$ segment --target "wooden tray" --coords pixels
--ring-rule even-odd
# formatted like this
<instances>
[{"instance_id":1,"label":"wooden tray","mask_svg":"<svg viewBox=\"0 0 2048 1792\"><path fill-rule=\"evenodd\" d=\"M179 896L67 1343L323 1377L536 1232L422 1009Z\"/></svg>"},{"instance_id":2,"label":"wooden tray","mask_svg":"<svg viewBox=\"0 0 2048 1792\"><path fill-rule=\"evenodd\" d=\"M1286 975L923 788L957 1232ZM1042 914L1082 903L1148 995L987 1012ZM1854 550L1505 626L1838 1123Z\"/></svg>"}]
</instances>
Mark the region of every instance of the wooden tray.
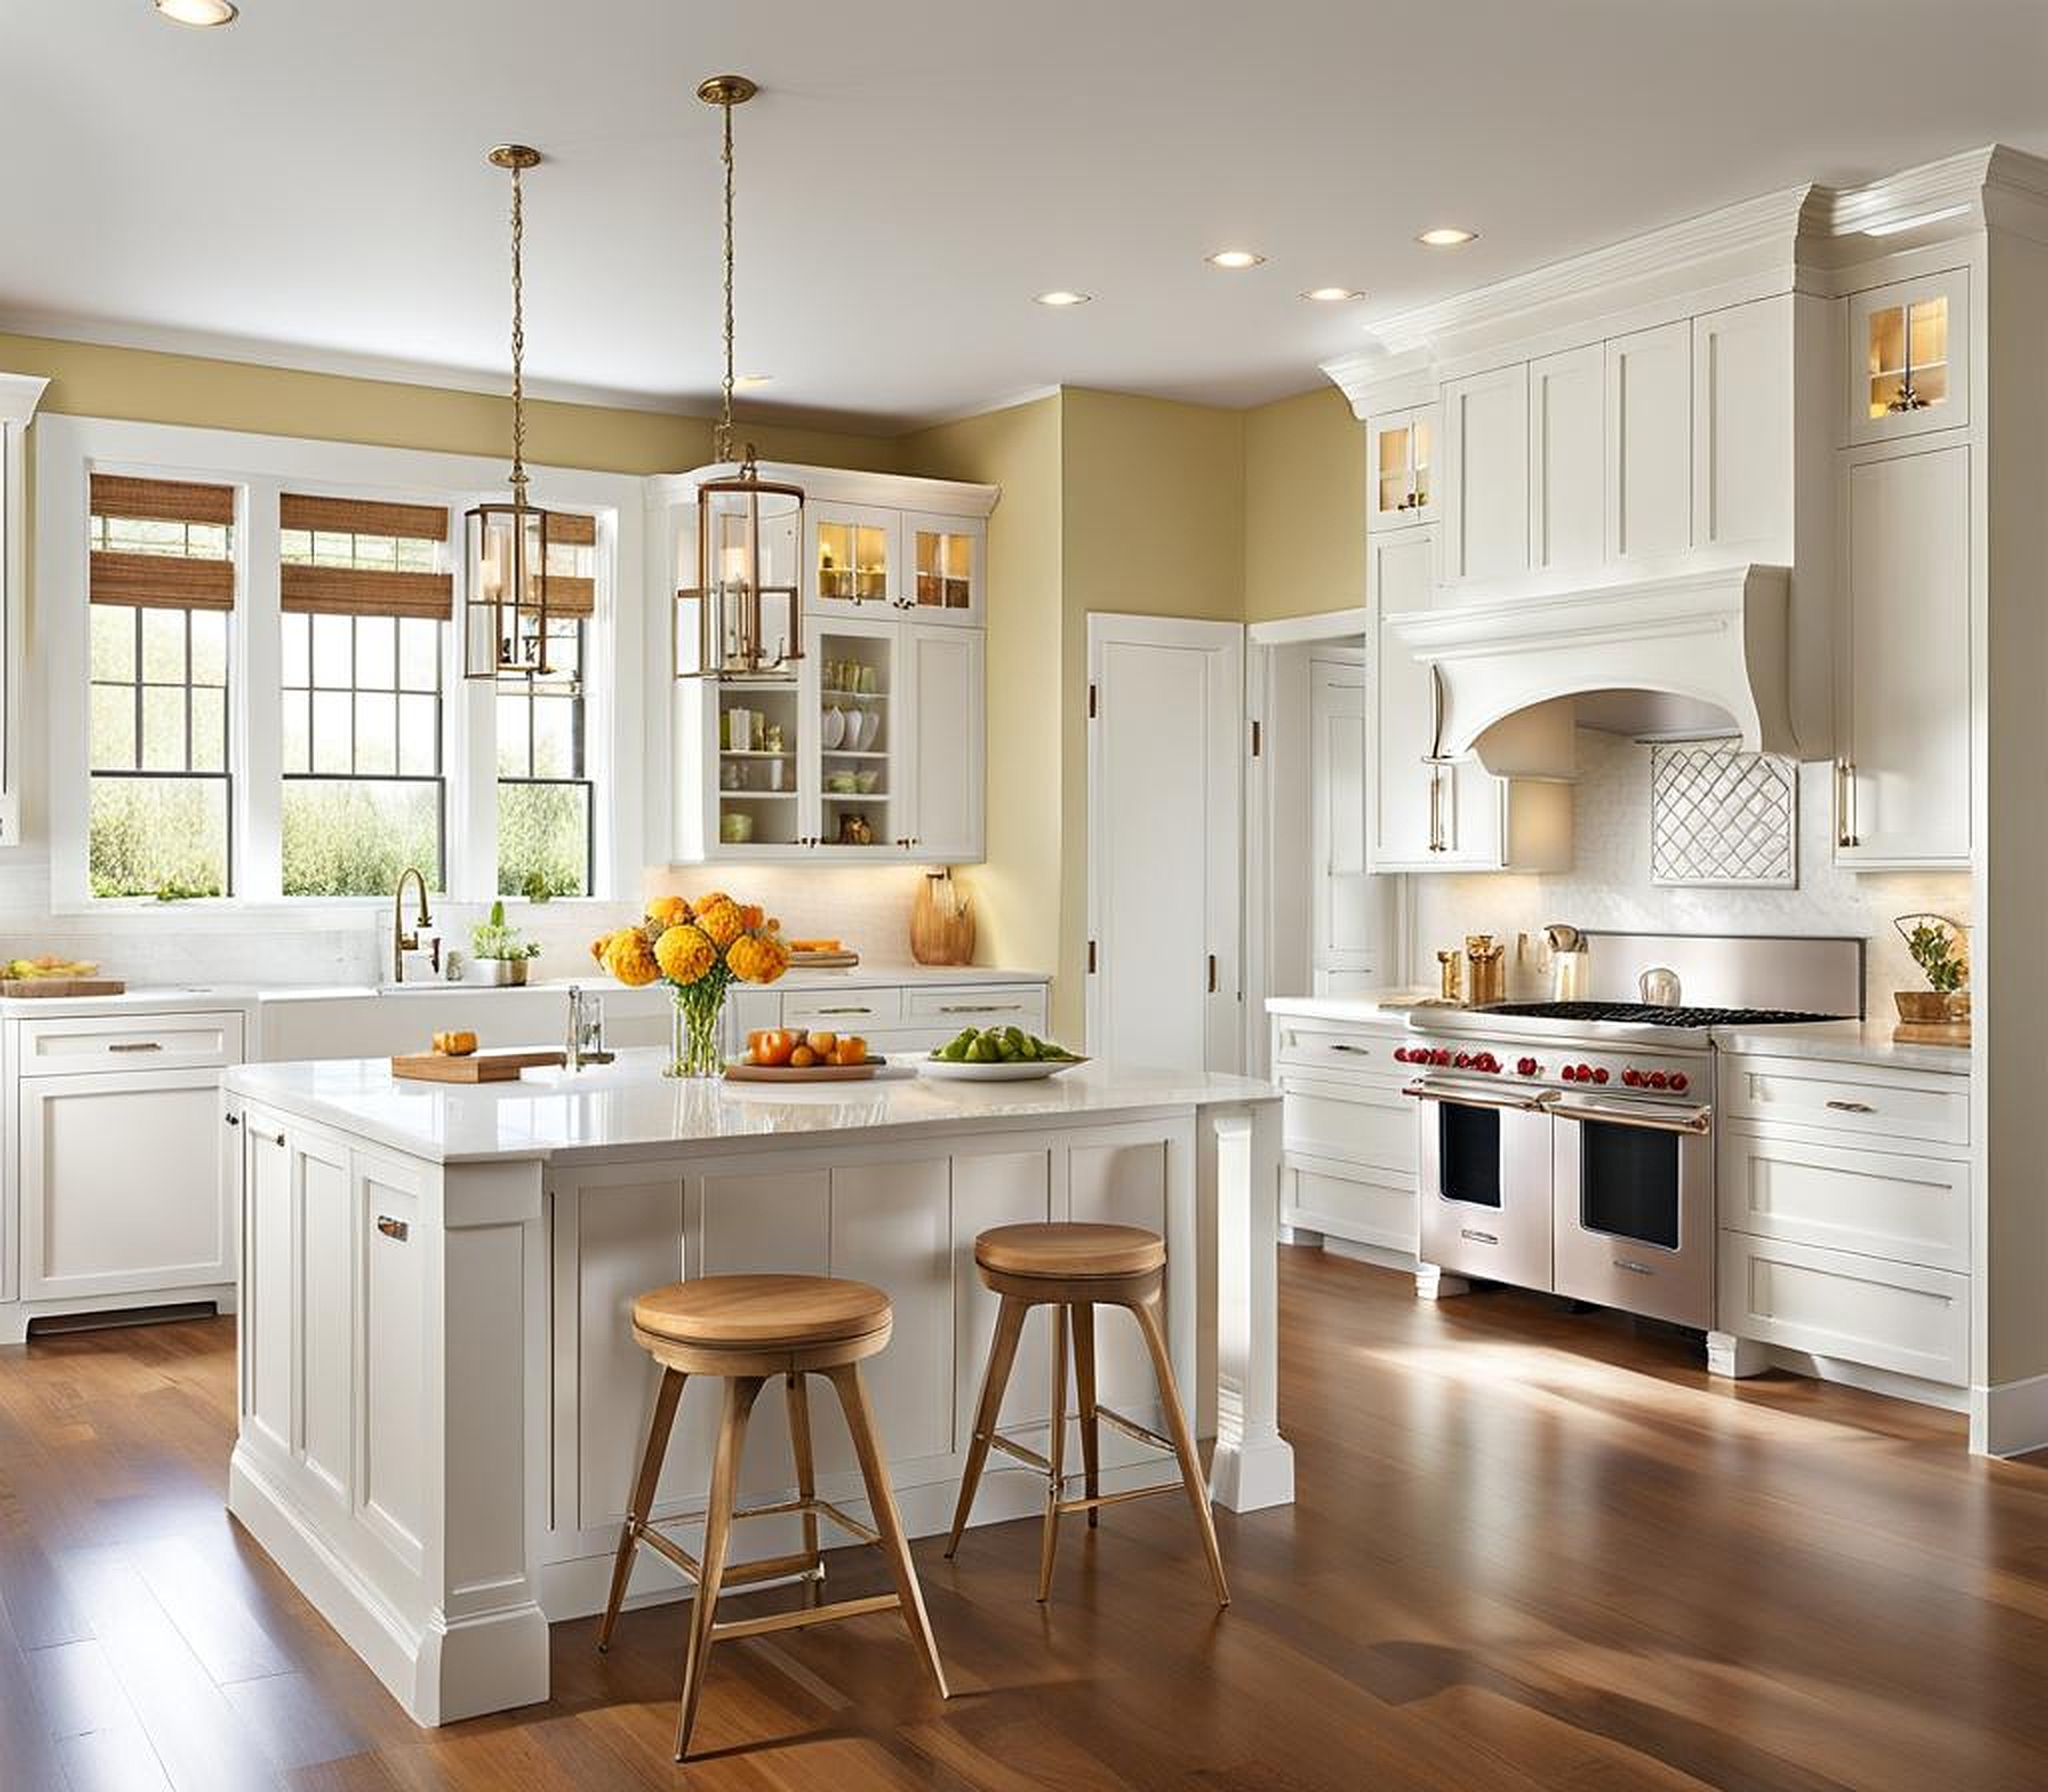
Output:
<instances>
[{"instance_id":1,"label":"wooden tray","mask_svg":"<svg viewBox=\"0 0 2048 1792\"><path fill-rule=\"evenodd\" d=\"M848 950L828 952L793 952L790 956L791 967L806 969L843 968L857 968L861 961L858 952Z\"/></svg>"},{"instance_id":2,"label":"wooden tray","mask_svg":"<svg viewBox=\"0 0 2048 1792\"><path fill-rule=\"evenodd\" d=\"M1971 1042L1970 1021L1967 1021L1952 1022L1917 1022L1900 1021L1895 1024L1892 1037L1896 1042L1931 1044L1967 1048Z\"/></svg>"},{"instance_id":3,"label":"wooden tray","mask_svg":"<svg viewBox=\"0 0 2048 1792\"><path fill-rule=\"evenodd\" d=\"M799 1068L750 1065L737 1060L727 1063L725 1078L738 1082L768 1083L814 1083L866 1080L874 1078L888 1061L885 1058L870 1058L858 1066L821 1065Z\"/></svg>"},{"instance_id":4,"label":"wooden tray","mask_svg":"<svg viewBox=\"0 0 2048 1792\"><path fill-rule=\"evenodd\" d=\"M567 1058L563 1049L545 1050L477 1052L464 1057L427 1052L392 1056L390 1062L393 1076L402 1078L455 1084L477 1084L515 1080L526 1067L561 1066Z\"/></svg>"},{"instance_id":5,"label":"wooden tray","mask_svg":"<svg viewBox=\"0 0 2048 1792\"><path fill-rule=\"evenodd\" d=\"M11 999L27 999L118 995L127 992L125 980L112 978L52 978L0 980L0 996Z\"/></svg>"}]
</instances>

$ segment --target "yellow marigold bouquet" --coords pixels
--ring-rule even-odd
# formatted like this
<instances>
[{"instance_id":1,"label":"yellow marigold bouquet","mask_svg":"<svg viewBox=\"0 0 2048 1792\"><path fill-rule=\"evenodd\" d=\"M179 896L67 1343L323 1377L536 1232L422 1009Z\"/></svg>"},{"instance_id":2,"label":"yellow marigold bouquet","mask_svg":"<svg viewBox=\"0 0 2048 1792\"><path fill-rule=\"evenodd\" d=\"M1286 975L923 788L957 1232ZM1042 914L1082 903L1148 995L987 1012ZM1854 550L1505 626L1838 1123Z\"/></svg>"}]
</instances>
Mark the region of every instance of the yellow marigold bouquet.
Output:
<instances>
[{"instance_id":1,"label":"yellow marigold bouquet","mask_svg":"<svg viewBox=\"0 0 2048 1792\"><path fill-rule=\"evenodd\" d=\"M717 1034L725 997L733 982L770 984L787 971L790 957L776 921L757 906L742 904L720 890L690 902L678 896L661 896L649 902L645 921L592 941L591 956L611 977L632 988L664 980L673 988L675 1008L673 1061L668 1073L676 1076L716 1076L723 1067Z\"/></svg>"}]
</instances>

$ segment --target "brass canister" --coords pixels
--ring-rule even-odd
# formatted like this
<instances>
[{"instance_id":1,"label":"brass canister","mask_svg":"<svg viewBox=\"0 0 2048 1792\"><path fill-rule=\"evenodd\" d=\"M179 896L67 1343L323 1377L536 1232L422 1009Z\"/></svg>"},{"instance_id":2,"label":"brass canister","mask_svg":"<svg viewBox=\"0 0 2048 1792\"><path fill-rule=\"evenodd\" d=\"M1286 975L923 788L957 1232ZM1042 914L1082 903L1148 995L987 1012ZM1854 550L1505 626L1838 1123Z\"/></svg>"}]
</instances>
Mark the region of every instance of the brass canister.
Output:
<instances>
[{"instance_id":1,"label":"brass canister","mask_svg":"<svg viewBox=\"0 0 2048 1792\"><path fill-rule=\"evenodd\" d=\"M1477 934L1466 937L1465 953L1469 964L1470 1005L1485 1006L1504 1001L1506 980L1505 945L1495 943L1491 935Z\"/></svg>"},{"instance_id":2,"label":"brass canister","mask_svg":"<svg viewBox=\"0 0 2048 1792\"><path fill-rule=\"evenodd\" d=\"M1461 952L1454 950L1439 950L1436 955L1440 965L1440 999L1446 1002L1459 1003L1463 1001L1463 972L1465 958Z\"/></svg>"}]
</instances>

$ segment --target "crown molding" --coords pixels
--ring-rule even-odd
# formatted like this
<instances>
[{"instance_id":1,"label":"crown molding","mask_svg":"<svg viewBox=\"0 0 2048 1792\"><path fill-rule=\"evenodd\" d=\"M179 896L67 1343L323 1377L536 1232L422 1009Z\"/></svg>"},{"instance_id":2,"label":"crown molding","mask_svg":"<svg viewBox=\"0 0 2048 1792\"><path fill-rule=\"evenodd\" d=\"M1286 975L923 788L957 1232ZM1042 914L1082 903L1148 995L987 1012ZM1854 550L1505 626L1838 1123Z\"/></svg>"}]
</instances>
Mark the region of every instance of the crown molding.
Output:
<instances>
[{"instance_id":1,"label":"crown molding","mask_svg":"<svg viewBox=\"0 0 2048 1792\"><path fill-rule=\"evenodd\" d=\"M818 500L983 520L991 513L1001 494L998 485L895 474L761 461L754 468L760 477L800 485L808 502ZM646 489L650 510L681 498L692 498L700 485L712 479L735 476L741 470L737 464L724 463L649 478Z\"/></svg>"},{"instance_id":2,"label":"crown molding","mask_svg":"<svg viewBox=\"0 0 2048 1792\"><path fill-rule=\"evenodd\" d=\"M0 372L0 424L25 425L33 417L50 381L45 377Z\"/></svg>"}]
</instances>

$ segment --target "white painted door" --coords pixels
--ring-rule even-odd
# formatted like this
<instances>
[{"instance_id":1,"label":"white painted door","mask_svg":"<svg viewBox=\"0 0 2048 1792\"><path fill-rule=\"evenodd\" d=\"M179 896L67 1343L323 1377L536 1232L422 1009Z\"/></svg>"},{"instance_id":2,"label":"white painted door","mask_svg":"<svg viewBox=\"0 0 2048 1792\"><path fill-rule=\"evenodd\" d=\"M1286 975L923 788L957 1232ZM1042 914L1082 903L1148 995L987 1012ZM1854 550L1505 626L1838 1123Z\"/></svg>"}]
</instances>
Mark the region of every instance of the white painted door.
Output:
<instances>
[{"instance_id":1,"label":"white painted door","mask_svg":"<svg viewBox=\"0 0 2048 1792\"><path fill-rule=\"evenodd\" d=\"M1605 346L1607 411L1606 448L1607 488L1605 505L1609 560L1633 563L1677 555L1689 551L1692 536L1692 323L1685 320L1608 340Z\"/></svg>"},{"instance_id":2,"label":"white painted door","mask_svg":"<svg viewBox=\"0 0 2048 1792\"><path fill-rule=\"evenodd\" d=\"M980 862L985 856L983 809L984 769L984 633L979 628L922 623L908 626L900 661L903 698L895 718L904 747L897 758L906 782L904 813L910 851L922 861L950 863Z\"/></svg>"},{"instance_id":3,"label":"white painted door","mask_svg":"<svg viewBox=\"0 0 2048 1792\"><path fill-rule=\"evenodd\" d=\"M1546 573L1597 569L1603 552L1603 357L1602 345L1594 344L1538 359L1529 367L1529 435L1530 570Z\"/></svg>"},{"instance_id":4,"label":"white painted door","mask_svg":"<svg viewBox=\"0 0 2048 1792\"><path fill-rule=\"evenodd\" d=\"M1445 385L1442 398L1444 479L1441 493L1445 527L1444 579L1450 584L1507 578L1525 572L1528 562L1528 367L1518 363Z\"/></svg>"},{"instance_id":5,"label":"white painted door","mask_svg":"<svg viewBox=\"0 0 2048 1792\"><path fill-rule=\"evenodd\" d=\"M1086 984L1087 1050L1124 1064L1230 1071L1240 1064L1239 983L1241 774L1245 738L1241 628L1236 624L1096 614L1088 618L1089 943L1094 965Z\"/></svg>"},{"instance_id":6,"label":"white painted door","mask_svg":"<svg viewBox=\"0 0 2048 1792\"><path fill-rule=\"evenodd\" d=\"M904 596L903 513L877 506L815 503L806 506L807 549L803 593L805 605L817 616L845 615L865 610L878 616L885 614L890 604Z\"/></svg>"},{"instance_id":7,"label":"white painted door","mask_svg":"<svg viewBox=\"0 0 2048 1792\"><path fill-rule=\"evenodd\" d=\"M1793 533L1793 299L1785 294L1725 309L1693 319L1693 531L1698 547L1770 562L1790 561Z\"/></svg>"},{"instance_id":8,"label":"white painted door","mask_svg":"<svg viewBox=\"0 0 2048 1792\"><path fill-rule=\"evenodd\" d=\"M981 627L984 622L985 522L978 519L912 513L903 518L904 551L907 559L903 588L895 603L916 621Z\"/></svg>"},{"instance_id":9,"label":"white painted door","mask_svg":"<svg viewBox=\"0 0 2048 1792\"><path fill-rule=\"evenodd\" d=\"M1366 708L1363 665L1316 661L1311 663L1309 762L1312 973L1316 993L1336 993L1369 987L1380 943L1377 906L1365 848Z\"/></svg>"},{"instance_id":10,"label":"white painted door","mask_svg":"<svg viewBox=\"0 0 2048 1792\"><path fill-rule=\"evenodd\" d=\"M1851 465L1846 475L1847 600L1846 758L1838 773L1837 860L1861 866L1967 864L1970 853L1970 450L1965 446L1888 455Z\"/></svg>"},{"instance_id":11,"label":"white painted door","mask_svg":"<svg viewBox=\"0 0 2048 1792\"><path fill-rule=\"evenodd\" d=\"M1431 608L1435 530L1421 530L1370 539L1368 544L1368 606L1379 624L1372 652L1375 701L1373 719L1374 744L1370 774L1370 868L1380 871L1427 868L1432 865L1431 771L1426 759L1434 750L1434 709L1429 669L1415 660L1385 618Z\"/></svg>"},{"instance_id":12,"label":"white painted door","mask_svg":"<svg viewBox=\"0 0 2048 1792\"><path fill-rule=\"evenodd\" d=\"M23 1260L19 1290L24 1299L172 1289L225 1284L234 1280L233 1226L220 1161L224 1131L216 1068L125 1075L81 1075L24 1078L18 1095Z\"/></svg>"}]
</instances>

